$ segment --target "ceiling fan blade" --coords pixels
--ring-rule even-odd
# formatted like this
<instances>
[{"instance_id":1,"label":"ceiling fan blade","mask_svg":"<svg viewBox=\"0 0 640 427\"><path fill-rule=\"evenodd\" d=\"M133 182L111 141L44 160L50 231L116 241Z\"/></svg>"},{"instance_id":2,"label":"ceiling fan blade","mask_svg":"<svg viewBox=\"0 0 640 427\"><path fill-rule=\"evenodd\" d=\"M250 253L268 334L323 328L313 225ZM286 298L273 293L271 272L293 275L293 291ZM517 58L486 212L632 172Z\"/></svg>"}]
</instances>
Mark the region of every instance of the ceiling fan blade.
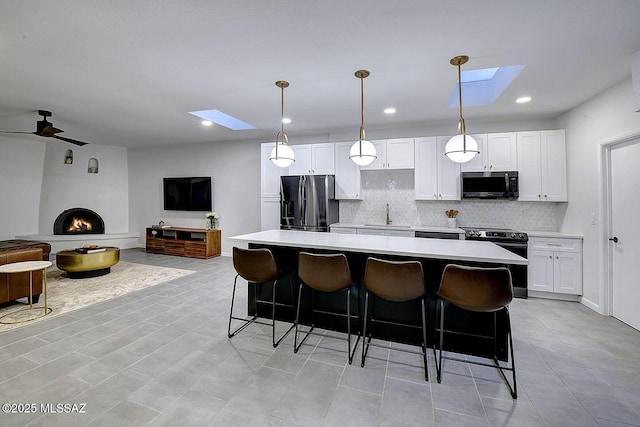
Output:
<instances>
[{"instance_id":1,"label":"ceiling fan blade","mask_svg":"<svg viewBox=\"0 0 640 427\"><path fill-rule=\"evenodd\" d=\"M35 132L29 131L6 131L0 130L0 133L20 134L36 134Z\"/></svg>"},{"instance_id":2,"label":"ceiling fan blade","mask_svg":"<svg viewBox=\"0 0 640 427\"><path fill-rule=\"evenodd\" d=\"M88 143L72 139L55 135L51 135L51 137L68 142L79 146L83 146L88 144Z\"/></svg>"}]
</instances>

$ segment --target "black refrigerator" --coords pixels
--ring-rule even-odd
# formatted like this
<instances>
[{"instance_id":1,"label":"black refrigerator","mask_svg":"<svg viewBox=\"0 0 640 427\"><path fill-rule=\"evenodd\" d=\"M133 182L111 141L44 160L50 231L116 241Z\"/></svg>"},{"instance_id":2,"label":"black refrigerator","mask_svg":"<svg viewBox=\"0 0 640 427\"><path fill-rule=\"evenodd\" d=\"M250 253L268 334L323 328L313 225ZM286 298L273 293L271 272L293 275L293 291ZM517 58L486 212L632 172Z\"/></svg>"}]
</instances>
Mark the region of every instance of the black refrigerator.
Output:
<instances>
[{"instance_id":1,"label":"black refrigerator","mask_svg":"<svg viewBox=\"0 0 640 427\"><path fill-rule=\"evenodd\" d=\"M325 232L329 231L329 225L339 221L339 201L335 199L335 177L331 175L303 175L299 176L282 176L280 193L281 199L281 216L280 229L311 231Z\"/></svg>"}]
</instances>

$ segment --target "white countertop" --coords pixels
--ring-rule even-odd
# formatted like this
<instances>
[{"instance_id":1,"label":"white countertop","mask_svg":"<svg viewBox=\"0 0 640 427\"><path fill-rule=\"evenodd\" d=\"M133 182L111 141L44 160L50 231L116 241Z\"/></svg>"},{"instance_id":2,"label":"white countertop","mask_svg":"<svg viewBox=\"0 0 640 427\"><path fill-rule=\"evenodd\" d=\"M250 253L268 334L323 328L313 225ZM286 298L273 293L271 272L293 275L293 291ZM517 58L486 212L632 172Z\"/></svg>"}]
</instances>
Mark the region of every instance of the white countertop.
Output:
<instances>
[{"instance_id":1,"label":"white countertop","mask_svg":"<svg viewBox=\"0 0 640 427\"><path fill-rule=\"evenodd\" d=\"M372 224L350 223L335 223L330 225L330 227L341 228L362 228L377 229L400 230L425 231L434 232L438 232L460 234L465 234L464 230L457 228L450 228L443 226L408 225L393 224L389 225L382 223L378 224L370 223Z\"/></svg>"},{"instance_id":2,"label":"white countertop","mask_svg":"<svg viewBox=\"0 0 640 427\"><path fill-rule=\"evenodd\" d=\"M284 230L269 230L254 233L230 237L229 240L233 242L253 243L302 248L311 248L363 253L395 255L456 261L466 261L503 264L528 265L528 260L490 242L476 241L422 238L349 234Z\"/></svg>"},{"instance_id":3,"label":"white countertop","mask_svg":"<svg viewBox=\"0 0 640 427\"><path fill-rule=\"evenodd\" d=\"M585 237L579 234L562 232L544 231L525 231L529 237L541 237L564 238L577 238L582 239Z\"/></svg>"}]
</instances>

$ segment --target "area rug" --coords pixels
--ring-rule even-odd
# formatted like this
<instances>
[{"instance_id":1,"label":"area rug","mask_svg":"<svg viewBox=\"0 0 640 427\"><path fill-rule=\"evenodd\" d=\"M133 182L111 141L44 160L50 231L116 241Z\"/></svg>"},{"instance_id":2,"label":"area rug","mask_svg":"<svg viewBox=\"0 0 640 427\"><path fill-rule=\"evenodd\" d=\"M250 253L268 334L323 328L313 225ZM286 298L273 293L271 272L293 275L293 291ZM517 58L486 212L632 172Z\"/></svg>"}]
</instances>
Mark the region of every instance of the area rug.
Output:
<instances>
[{"instance_id":1,"label":"area rug","mask_svg":"<svg viewBox=\"0 0 640 427\"><path fill-rule=\"evenodd\" d=\"M80 308L152 286L193 273L193 271L180 269L152 266L121 261L112 267L109 274L93 278L79 279L68 279L64 272L53 266L47 270L47 305L52 308L52 312L45 317L19 324L0 324L0 332L6 331L16 327L26 325ZM26 297L9 304L0 305L0 316L28 307L28 302ZM19 319L25 316L33 317L33 312L22 312L17 315L8 317L9 320ZM41 295L39 303L33 307L43 307L44 299Z\"/></svg>"}]
</instances>

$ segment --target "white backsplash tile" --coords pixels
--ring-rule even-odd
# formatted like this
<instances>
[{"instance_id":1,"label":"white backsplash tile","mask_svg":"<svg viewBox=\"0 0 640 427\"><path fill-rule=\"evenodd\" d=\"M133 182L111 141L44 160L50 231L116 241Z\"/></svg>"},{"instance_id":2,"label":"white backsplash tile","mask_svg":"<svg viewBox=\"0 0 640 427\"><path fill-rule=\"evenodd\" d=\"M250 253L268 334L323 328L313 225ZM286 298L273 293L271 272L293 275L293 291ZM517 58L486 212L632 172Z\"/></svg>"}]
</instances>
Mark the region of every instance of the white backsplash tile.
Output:
<instances>
[{"instance_id":1,"label":"white backsplash tile","mask_svg":"<svg viewBox=\"0 0 640 427\"><path fill-rule=\"evenodd\" d=\"M520 230L543 231L557 231L559 211L563 204L559 203L506 201L502 200L472 201L414 201L414 170L383 170L381 171L362 171L361 176L363 201L340 200L340 223L382 224L386 221L385 204L390 203L390 217L395 225L416 225L447 226L446 210L458 209L457 226L470 226L508 228Z\"/></svg>"}]
</instances>

